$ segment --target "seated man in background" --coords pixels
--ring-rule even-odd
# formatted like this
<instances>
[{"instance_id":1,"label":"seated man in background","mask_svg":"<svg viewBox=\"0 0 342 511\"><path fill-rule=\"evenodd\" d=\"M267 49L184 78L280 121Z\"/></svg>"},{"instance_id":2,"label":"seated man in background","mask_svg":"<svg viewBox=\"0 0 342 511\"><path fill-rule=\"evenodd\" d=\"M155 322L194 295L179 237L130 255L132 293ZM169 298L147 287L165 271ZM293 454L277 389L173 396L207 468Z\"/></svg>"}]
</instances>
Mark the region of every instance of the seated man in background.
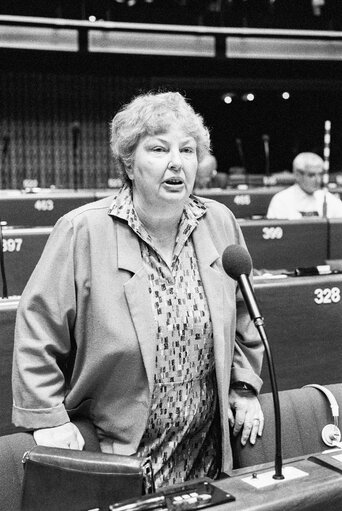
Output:
<instances>
[{"instance_id":1,"label":"seated man in background","mask_svg":"<svg viewBox=\"0 0 342 511\"><path fill-rule=\"evenodd\" d=\"M323 164L323 159L315 153L308 152L304 152L297 155L293 162L293 171L296 182L290 187L275 194L271 200L267 213L267 218L282 219L298 219L315 216L321 217L325 216L331 218L338 217L342 217L342 201L333 194L322 188L324 171ZM326 214L324 214L324 202L326 205Z\"/></svg>"},{"instance_id":2,"label":"seated man in background","mask_svg":"<svg viewBox=\"0 0 342 511\"><path fill-rule=\"evenodd\" d=\"M199 163L195 183L195 189L209 188L211 183L212 178L217 174L217 161L215 157L211 153L207 153L209 154L205 155L201 162Z\"/></svg>"}]
</instances>

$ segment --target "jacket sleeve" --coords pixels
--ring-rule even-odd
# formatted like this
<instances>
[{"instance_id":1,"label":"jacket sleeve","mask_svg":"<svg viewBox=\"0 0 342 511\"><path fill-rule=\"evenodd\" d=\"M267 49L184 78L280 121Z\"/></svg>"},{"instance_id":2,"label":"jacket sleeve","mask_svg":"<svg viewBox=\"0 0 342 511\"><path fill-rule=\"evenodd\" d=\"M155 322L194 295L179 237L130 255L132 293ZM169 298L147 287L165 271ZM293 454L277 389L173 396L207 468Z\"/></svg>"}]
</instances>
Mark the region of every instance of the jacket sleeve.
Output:
<instances>
[{"instance_id":1,"label":"jacket sleeve","mask_svg":"<svg viewBox=\"0 0 342 511\"><path fill-rule=\"evenodd\" d=\"M260 392L263 382L260 376L263 361L264 347L254 323L250 317L241 292L237 285L236 300L236 333L232 365L231 382L243 381L251 385L255 390L257 394ZM248 250L241 230L239 226L238 231L238 243ZM250 278L252 282L252 272Z\"/></svg>"},{"instance_id":2,"label":"jacket sleeve","mask_svg":"<svg viewBox=\"0 0 342 511\"><path fill-rule=\"evenodd\" d=\"M76 315L73 252L73 228L71 222L63 217L58 221L49 238L42 255L24 290L18 307L15 331L12 377L13 403L12 419L14 424L29 429L35 429L60 425L70 420L63 404L66 390L63 369L63 364L71 349L73 334L73 327Z\"/></svg>"},{"instance_id":3,"label":"jacket sleeve","mask_svg":"<svg viewBox=\"0 0 342 511\"><path fill-rule=\"evenodd\" d=\"M264 348L255 326L251 320L244 304L240 291L237 292L237 324L231 375L231 382L243 381L249 384L255 389L256 393L259 393L262 386L262 381L260 375L262 367Z\"/></svg>"},{"instance_id":4,"label":"jacket sleeve","mask_svg":"<svg viewBox=\"0 0 342 511\"><path fill-rule=\"evenodd\" d=\"M251 320L238 285L235 285L235 296L230 296L232 307L234 302L236 309L236 318L234 318L234 328L228 331L231 337L225 341L230 344L232 356L230 379L231 383L241 381L248 383L259 393L262 385L262 381L259 375L261 371L263 358L264 348L255 326ZM207 201L209 212L213 211L207 220L209 224L210 233L219 254L222 254L224 250L228 245L235 244L241 245L248 250L241 228L231 211L225 206L214 201Z\"/></svg>"}]
</instances>

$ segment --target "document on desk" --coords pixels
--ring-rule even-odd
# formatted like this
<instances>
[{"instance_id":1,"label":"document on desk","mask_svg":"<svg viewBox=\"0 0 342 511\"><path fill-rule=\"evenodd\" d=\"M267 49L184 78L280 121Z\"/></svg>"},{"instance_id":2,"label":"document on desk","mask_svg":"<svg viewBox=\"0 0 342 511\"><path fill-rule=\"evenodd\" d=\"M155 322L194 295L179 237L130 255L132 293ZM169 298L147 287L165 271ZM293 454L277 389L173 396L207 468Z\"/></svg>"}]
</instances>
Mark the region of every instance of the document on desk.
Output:
<instances>
[{"instance_id":1,"label":"document on desk","mask_svg":"<svg viewBox=\"0 0 342 511\"><path fill-rule=\"evenodd\" d=\"M258 489L261 489L268 486L275 484L280 484L292 480L299 478L305 477L309 475L308 473L299 469L295 467L289 466L285 466L283 470L284 479L279 480L273 478L274 473L274 469L266 472L260 473L255 472L255 473L241 480Z\"/></svg>"}]
</instances>

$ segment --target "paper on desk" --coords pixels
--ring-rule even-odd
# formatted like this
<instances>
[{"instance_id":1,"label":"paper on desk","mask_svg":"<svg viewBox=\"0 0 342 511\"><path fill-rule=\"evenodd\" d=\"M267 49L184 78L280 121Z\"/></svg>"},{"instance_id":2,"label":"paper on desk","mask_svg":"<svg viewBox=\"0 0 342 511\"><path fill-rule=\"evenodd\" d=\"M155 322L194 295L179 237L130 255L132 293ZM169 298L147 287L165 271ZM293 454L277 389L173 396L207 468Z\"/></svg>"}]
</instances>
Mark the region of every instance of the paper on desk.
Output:
<instances>
[{"instance_id":1,"label":"paper on desk","mask_svg":"<svg viewBox=\"0 0 342 511\"><path fill-rule=\"evenodd\" d=\"M270 471L262 473L256 473L256 478L251 475L241 480L252 486L258 489L268 486L285 482L299 478L304 477L309 475L308 473L299 469L295 467L289 466L284 467L282 472L285 478L278 480L273 478L274 473L274 469Z\"/></svg>"}]
</instances>

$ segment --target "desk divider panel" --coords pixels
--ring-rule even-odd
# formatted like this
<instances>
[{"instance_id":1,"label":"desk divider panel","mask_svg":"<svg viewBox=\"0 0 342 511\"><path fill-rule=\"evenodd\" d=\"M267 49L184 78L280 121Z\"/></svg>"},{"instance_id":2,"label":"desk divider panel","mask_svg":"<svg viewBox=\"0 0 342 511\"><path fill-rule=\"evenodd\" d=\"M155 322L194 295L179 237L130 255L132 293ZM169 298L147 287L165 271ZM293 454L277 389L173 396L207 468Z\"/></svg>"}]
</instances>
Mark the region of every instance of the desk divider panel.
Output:
<instances>
[{"instance_id":1,"label":"desk divider panel","mask_svg":"<svg viewBox=\"0 0 342 511\"><path fill-rule=\"evenodd\" d=\"M75 208L98 199L117 193L118 188L109 188L107 189L80 189L76 191L71 189L38 189L32 193L18 190L0 190L0 220L6 221L8 225L33 226L52 226L62 215ZM268 206L273 195L284 188L279 186L265 186L263 187L248 187L244 189L222 189L218 188L195 190L195 195L210 198L226 205L238 219L249 219L266 217Z\"/></svg>"},{"instance_id":2,"label":"desk divider panel","mask_svg":"<svg viewBox=\"0 0 342 511\"><path fill-rule=\"evenodd\" d=\"M18 303L18 298L0 299L0 436L12 433L20 430L13 426L11 422L12 404L12 388L11 384L12 362L13 352L14 334L15 320Z\"/></svg>"},{"instance_id":3,"label":"desk divider panel","mask_svg":"<svg viewBox=\"0 0 342 511\"><path fill-rule=\"evenodd\" d=\"M3 241L4 261L8 292L9 296L21 294L42 253L49 235L53 227L17 228L3 227Z\"/></svg>"},{"instance_id":4,"label":"desk divider panel","mask_svg":"<svg viewBox=\"0 0 342 511\"><path fill-rule=\"evenodd\" d=\"M261 312L265 319L265 329L273 355L279 390L297 388L310 383L329 384L341 382L342 376L342 274L303 277L290 277L283 279L267 281L257 279L255 286L255 292ZM264 381L262 392L267 392L271 390L267 365L265 359L262 374Z\"/></svg>"},{"instance_id":5,"label":"desk divider panel","mask_svg":"<svg viewBox=\"0 0 342 511\"><path fill-rule=\"evenodd\" d=\"M233 213L238 218L251 218L254 216L266 216L269 204L274 194L283 189L283 187L273 187L260 187L241 189L206 189L194 191L196 195L216 200L226 205Z\"/></svg>"},{"instance_id":6,"label":"desk divider panel","mask_svg":"<svg viewBox=\"0 0 342 511\"><path fill-rule=\"evenodd\" d=\"M95 200L95 193L91 191L70 191L54 191L42 193L24 193L18 192L15 194L0 194L0 220L7 222L7 225L32 227L39 226L53 226L60 217L71 210Z\"/></svg>"},{"instance_id":7,"label":"desk divider panel","mask_svg":"<svg viewBox=\"0 0 342 511\"><path fill-rule=\"evenodd\" d=\"M326 219L314 218L313 219L291 220L239 220L240 225L253 261L254 268L271 270L274 269L286 269L291 271L298 267L307 267L325 264L328 254L328 222Z\"/></svg>"},{"instance_id":8,"label":"desk divider panel","mask_svg":"<svg viewBox=\"0 0 342 511\"><path fill-rule=\"evenodd\" d=\"M342 274L305 277L289 277L278 279L255 279L255 293L262 313L265 318L265 328L273 354L279 390L297 388L309 383L329 384L341 382L342 338ZM1 384L0 393L1 397L0 414L0 436L11 431L10 420L11 394L10 377L12 358L14 326L17 303L15 299L1 299L0 304L0 360L1 370L0 374ZM263 392L270 392L270 385L267 365L265 360L261 376L264 380ZM29 239L23 236L22 247L29 251ZM12 259L14 268L17 264ZM43 236L40 241L44 243ZM19 229L16 234L21 234Z\"/></svg>"},{"instance_id":9,"label":"desk divider panel","mask_svg":"<svg viewBox=\"0 0 342 511\"><path fill-rule=\"evenodd\" d=\"M328 259L333 260L338 260L338 259L342 260L342 219L340 218L329 219L329 242Z\"/></svg>"}]
</instances>

